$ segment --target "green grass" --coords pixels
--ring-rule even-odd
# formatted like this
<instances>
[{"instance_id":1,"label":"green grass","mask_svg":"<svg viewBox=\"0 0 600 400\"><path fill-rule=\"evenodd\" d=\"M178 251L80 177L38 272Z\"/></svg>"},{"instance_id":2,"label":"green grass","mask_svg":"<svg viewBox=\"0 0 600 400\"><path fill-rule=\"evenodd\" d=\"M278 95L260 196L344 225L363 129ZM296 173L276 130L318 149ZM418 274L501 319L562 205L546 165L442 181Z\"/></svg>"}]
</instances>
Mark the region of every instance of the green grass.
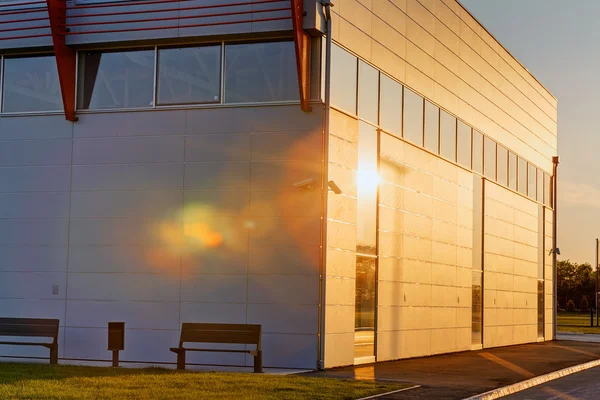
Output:
<instances>
[{"instance_id":1,"label":"green grass","mask_svg":"<svg viewBox=\"0 0 600 400\"><path fill-rule=\"evenodd\" d=\"M578 326L557 326L557 330L559 333L564 332L576 333L591 334L600 334L600 327L592 327L586 326L588 327Z\"/></svg>"},{"instance_id":2,"label":"green grass","mask_svg":"<svg viewBox=\"0 0 600 400\"><path fill-rule=\"evenodd\" d=\"M26 399L31 400L66 399L216 399L356 399L403 388L405 385L386 383L291 376L243 373L196 372L181 372L157 368L139 369L109 368L30 364L0 363L0 399Z\"/></svg>"},{"instance_id":3,"label":"green grass","mask_svg":"<svg viewBox=\"0 0 600 400\"><path fill-rule=\"evenodd\" d=\"M600 334L600 327L590 327L590 313L583 313L579 314L575 313L559 313L557 317L557 328L558 332L570 332L575 333L596 334ZM595 324L595 317L594 322Z\"/></svg>"}]
</instances>

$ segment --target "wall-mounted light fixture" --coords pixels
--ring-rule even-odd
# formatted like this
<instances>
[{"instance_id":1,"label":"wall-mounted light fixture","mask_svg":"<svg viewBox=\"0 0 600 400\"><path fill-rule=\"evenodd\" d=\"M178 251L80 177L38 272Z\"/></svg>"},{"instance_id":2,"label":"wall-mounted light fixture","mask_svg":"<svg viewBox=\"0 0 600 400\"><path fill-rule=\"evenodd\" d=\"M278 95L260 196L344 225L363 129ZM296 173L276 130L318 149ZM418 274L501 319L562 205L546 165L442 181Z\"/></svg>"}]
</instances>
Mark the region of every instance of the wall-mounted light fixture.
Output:
<instances>
[{"instance_id":1,"label":"wall-mounted light fixture","mask_svg":"<svg viewBox=\"0 0 600 400\"><path fill-rule=\"evenodd\" d=\"M342 191L337 184L333 181L329 181L328 184L329 189L333 191L336 194L341 194L342 192Z\"/></svg>"},{"instance_id":2,"label":"wall-mounted light fixture","mask_svg":"<svg viewBox=\"0 0 600 400\"><path fill-rule=\"evenodd\" d=\"M310 178L312 179L308 179L296 182L292 185L296 188L299 188L312 189L314 184L314 179Z\"/></svg>"}]
</instances>

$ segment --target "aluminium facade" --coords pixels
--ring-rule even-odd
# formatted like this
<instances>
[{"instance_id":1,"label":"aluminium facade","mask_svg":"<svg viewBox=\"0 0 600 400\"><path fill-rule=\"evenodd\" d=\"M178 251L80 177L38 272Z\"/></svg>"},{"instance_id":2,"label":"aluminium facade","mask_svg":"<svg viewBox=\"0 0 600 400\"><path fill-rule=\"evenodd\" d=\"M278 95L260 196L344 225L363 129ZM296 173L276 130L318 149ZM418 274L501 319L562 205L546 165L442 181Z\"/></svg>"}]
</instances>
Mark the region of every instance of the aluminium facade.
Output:
<instances>
[{"instance_id":1,"label":"aluminium facade","mask_svg":"<svg viewBox=\"0 0 600 400\"><path fill-rule=\"evenodd\" d=\"M110 359L106 349L107 321L126 322L124 361L164 365L175 361L168 348L177 343L182 322L262 323L265 367L324 368L547 340L553 338L553 159L557 154L557 100L455 0L338 0L331 9L330 38L326 10L315 0L303 0L304 53L298 50L299 30L294 30L292 0L108 2L81 1L67 4L67 32L15 21L25 31L1 31L2 69L0 139L0 317L60 318L59 358L64 362L97 362ZM252 366L243 354L191 354L189 363ZM5 5L0 21L22 19L22 10L49 16L44 4ZM72 87L68 85L69 64L56 57L61 36L76 68ZM2 346L0 356L46 356L43 350Z\"/></svg>"}]
</instances>

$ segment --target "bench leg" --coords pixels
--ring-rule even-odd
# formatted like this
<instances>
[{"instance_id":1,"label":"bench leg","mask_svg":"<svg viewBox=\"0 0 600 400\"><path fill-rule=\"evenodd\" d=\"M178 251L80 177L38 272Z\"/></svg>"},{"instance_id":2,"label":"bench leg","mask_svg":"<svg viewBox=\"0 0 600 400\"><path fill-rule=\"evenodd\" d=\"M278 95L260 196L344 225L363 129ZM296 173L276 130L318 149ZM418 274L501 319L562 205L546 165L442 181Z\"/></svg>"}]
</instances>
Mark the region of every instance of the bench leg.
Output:
<instances>
[{"instance_id":1,"label":"bench leg","mask_svg":"<svg viewBox=\"0 0 600 400\"><path fill-rule=\"evenodd\" d=\"M58 363L58 345L56 344L50 348L50 364L52 364L54 365Z\"/></svg>"},{"instance_id":2,"label":"bench leg","mask_svg":"<svg viewBox=\"0 0 600 400\"><path fill-rule=\"evenodd\" d=\"M258 351L257 353L258 354L254 356L254 373L261 373L263 372L262 365L262 351Z\"/></svg>"},{"instance_id":3,"label":"bench leg","mask_svg":"<svg viewBox=\"0 0 600 400\"><path fill-rule=\"evenodd\" d=\"M185 370L186 358L186 353L184 349L183 351L179 351L177 354L177 369L180 370Z\"/></svg>"}]
</instances>

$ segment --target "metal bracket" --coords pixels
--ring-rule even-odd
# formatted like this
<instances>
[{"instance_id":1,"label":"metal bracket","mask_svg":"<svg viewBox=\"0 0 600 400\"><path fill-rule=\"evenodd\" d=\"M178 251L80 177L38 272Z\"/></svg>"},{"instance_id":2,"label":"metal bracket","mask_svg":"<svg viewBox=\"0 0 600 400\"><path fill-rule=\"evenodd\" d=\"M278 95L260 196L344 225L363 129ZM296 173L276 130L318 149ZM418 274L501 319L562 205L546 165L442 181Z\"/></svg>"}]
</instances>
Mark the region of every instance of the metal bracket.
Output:
<instances>
[{"instance_id":1,"label":"metal bracket","mask_svg":"<svg viewBox=\"0 0 600 400\"><path fill-rule=\"evenodd\" d=\"M303 0L291 0L291 5L295 47L299 90L301 106L302 110L309 113L312 109L309 104L310 90L310 37L308 33L303 30L303 19L304 13Z\"/></svg>"},{"instance_id":2,"label":"metal bracket","mask_svg":"<svg viewBox=\"0 0 600 400\"><path fill-rule=\"evenodd\" d=\"M76 51L66 45L66 40L65 36L66 30L66 0L46 0L55 55L63 103L65 118L69 121L75 122L78 119L75 114L75 103L76 95L75 91L76 79Z\"/></svg>"}]
</instances>

